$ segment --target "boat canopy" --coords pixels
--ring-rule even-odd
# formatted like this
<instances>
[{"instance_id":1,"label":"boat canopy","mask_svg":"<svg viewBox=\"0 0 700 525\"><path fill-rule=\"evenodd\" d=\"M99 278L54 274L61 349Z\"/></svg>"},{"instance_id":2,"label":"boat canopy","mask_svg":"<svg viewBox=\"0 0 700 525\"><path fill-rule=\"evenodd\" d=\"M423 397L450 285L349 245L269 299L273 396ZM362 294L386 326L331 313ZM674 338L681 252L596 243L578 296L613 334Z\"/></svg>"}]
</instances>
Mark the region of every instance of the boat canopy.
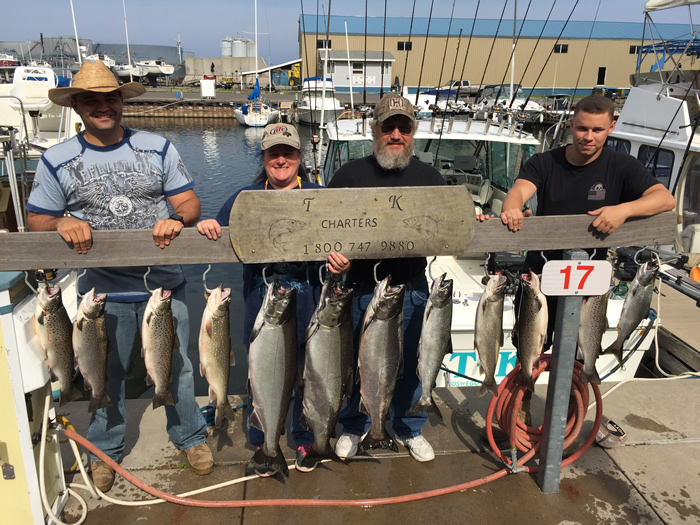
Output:
<instances>
[{"instance_id":1,"label":"boat canopy","mask_svg":"<svg viewBox=\"0 0 700 525\"><path fill-rule=\"evenodd\" d=\"M696 5L700 5L700 0L648 0L645 6L644 10L647 12L652 11L657 11L677 7Z\"/></svg>"}]
</instances>

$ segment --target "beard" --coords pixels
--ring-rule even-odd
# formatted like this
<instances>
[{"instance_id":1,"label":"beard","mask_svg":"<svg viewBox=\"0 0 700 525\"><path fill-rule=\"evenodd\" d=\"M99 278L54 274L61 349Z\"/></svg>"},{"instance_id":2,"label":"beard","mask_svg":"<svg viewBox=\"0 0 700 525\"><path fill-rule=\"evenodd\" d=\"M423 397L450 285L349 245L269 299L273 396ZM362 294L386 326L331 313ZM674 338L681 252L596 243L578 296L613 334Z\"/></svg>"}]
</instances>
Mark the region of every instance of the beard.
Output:
<instances>
[{"instance_id":1,"label":"beard","mask_svg":"<svg viewBox=\"0 0 700 525\"><path fill-rule=\"evenodd\" d=\"M373 142L373 152L378 163L383 169L388 170L398 169L400 170L404 169L409 165L412 154L412 148L409 144L404 142L406 147L398 154L394 154L387 150L386 145L382 146L379 145L375 142Z\"/></svg>"}]
</instances>

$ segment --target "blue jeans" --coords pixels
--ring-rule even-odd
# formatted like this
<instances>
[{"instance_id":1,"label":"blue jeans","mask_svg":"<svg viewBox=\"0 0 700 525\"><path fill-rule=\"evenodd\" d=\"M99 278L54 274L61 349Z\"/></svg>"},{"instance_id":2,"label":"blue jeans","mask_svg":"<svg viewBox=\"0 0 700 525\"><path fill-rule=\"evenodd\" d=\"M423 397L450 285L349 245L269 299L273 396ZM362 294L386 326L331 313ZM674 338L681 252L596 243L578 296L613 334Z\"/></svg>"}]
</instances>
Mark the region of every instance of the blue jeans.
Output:
<instances>
[{"instance_id":1,"label":"blue jeans","mask_svg":"<svg viewBox=\"0 0 700 525\"><path fill-rule=\"evenodd\" d=\"M111 458L118 461L124 452L127 415L125 404L125 376L129 366L134 348L141 348L141 328L147 301L132 303L121 303L107 302L105 310L105 325L111 350L108 355L107 366L107 383L106 390L112 401L112 406L96 410L91 417L87 438ZM206 442L206 422L195 402L194 391L193 368L187 353L189 337L189 318L187 308L184 302L185 296L184 286L179 291L173 294L172 307L175 328L180 344L173 352L171 376L172 380L168 386L175 402L175 406L165 406L169 438L178 449L185 450ZM97 460L97 456L91 455L91 461Z\"/></svg>"},{"instance_id":2,"label":"blue jeans","mask_svg":"<svg viewBox=\"0 0 700 525\"><path fill-rule=\"evenodd\" d=\"M418 345L422 328L423 316L429 293L427 281L424 277L417 283L407 285L403 308L404 323L403 376L397 380L390 410L390 415L395 433L399 438L408 439L421 435L423 425L428 421L427 413L423 412L409 415L407 413L411 406L420 398L421 386L417 373L418 357ZM339 421L343 427L343 432L358 435L364 434L370 428L370 417L359 411L360 391L360 383L354 383L352 394L345 408L340 412ZM358 361L361 332L365 312L372 299L373 290L365 290L355 289L353 308L354 346L354 364Z\"/></svg>"}]
</instances>

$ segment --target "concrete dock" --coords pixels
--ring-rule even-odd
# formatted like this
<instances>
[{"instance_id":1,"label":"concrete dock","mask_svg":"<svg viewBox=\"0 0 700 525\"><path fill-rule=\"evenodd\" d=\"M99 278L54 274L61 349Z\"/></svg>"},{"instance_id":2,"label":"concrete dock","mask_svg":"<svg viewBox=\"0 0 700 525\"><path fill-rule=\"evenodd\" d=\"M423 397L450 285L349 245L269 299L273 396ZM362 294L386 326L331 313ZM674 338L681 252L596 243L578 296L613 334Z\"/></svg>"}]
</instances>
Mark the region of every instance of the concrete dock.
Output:
<instances>
[{"instance_id":1,"label":"concrete dock","mask_svg":"<svg viewBox=\"0 0 700 525\"><path fill-rule=\"evenodd\" d=\"M700 523L700 381L693 379L666 381L654 380L624 384L604 400L604 414L623 428L629 439L623 447L607 450L594 445L576 463L562 469L559 493L542 494L532 474L514 474L474 489L420 501L369 508L343 508L279 507L236 509L207 509L180 506L168 503L138 507L122 507L88 497L89 512L86 524L119 524L140 522L229 524L288 523L418 523L437 520L441 523L591 523ZM504 467L479 437L491 396L478 397L476 388L437 389L444 424L431 417L423 432L436 450L436 460L425 464L414 461L401 446L399 454L381 453L340 463L324 463L311 473L300 473L291 466L295 457L289 434L280 440L291 469L289 478L258 478L194 497L212 500L247 500L276 498L359 499L404 495L460 484L492 474ZM152 410L149 399L128 401L129 417L126 454L121 465L147 483L174 495L244 476L244 464L254 453L246 441L244 413L240 410L227 430L210 431L209 441L216 463L213 473L201 478L186 467L185 455L168 442L163 409ZM77 431L84 435L88 425L87 401L64 406ZM109 497L133 500L150 498L118 476ZM535 426L541 421L546 385L539 385L531 407ZM66 509L65 520L73 523L80 514L74 497ZM70 466L74 459L64 444L65 465ZM593 422L587 420L582 433L587 435ZM246 400L231 396L232 405ZM608 391L614 384L605 383L601 390ZM197 399L201 407L207 399Z\"/></svg>"}]
</instances>

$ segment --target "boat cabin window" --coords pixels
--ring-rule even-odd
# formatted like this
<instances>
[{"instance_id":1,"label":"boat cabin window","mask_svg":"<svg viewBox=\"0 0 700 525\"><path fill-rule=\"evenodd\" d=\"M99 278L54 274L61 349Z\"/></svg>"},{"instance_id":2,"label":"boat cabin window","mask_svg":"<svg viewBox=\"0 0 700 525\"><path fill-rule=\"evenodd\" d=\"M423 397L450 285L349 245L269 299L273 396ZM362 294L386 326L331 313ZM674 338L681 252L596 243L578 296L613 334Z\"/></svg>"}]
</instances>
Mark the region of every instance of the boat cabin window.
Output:
<instances>
[{"instance_id":1,"label":"boat cabin window","mask_svg":"<svg viewBox=\"0 0 700 525\"><path fill-rule=\"evenodd\" d=\"M489 176L493 185L507 191L513 184L522 164L534 154L534 146L523 145L495 142L491 142L488 149L489 153L489 158L488 165L492 167Z\"/></svg>"},{"instance_id":2,"label":"boat cabin window","mask_svg":"<svg viewBox=\"0 0 700 525\"><path fill-rule=\"evenodd\" d=\"M673 167L674 155L672 151L663 149L659 149L657 154L656 152L657 148L653 146L641 145L639 149L637 157L649 170L665 187L669 188L670 181Z\"/></svg>"},{"instance_id":3,"label":"boat cabin window","mask_svg":"<svg viewBox=\"0 0 700 525\"><path fill-rule=\"evenodd\" d=\"M606 146L620 153L630 154L631 150L631 145L630 141L622 139L611 137L607 138Z\"/></svg>"}]
</instances>

